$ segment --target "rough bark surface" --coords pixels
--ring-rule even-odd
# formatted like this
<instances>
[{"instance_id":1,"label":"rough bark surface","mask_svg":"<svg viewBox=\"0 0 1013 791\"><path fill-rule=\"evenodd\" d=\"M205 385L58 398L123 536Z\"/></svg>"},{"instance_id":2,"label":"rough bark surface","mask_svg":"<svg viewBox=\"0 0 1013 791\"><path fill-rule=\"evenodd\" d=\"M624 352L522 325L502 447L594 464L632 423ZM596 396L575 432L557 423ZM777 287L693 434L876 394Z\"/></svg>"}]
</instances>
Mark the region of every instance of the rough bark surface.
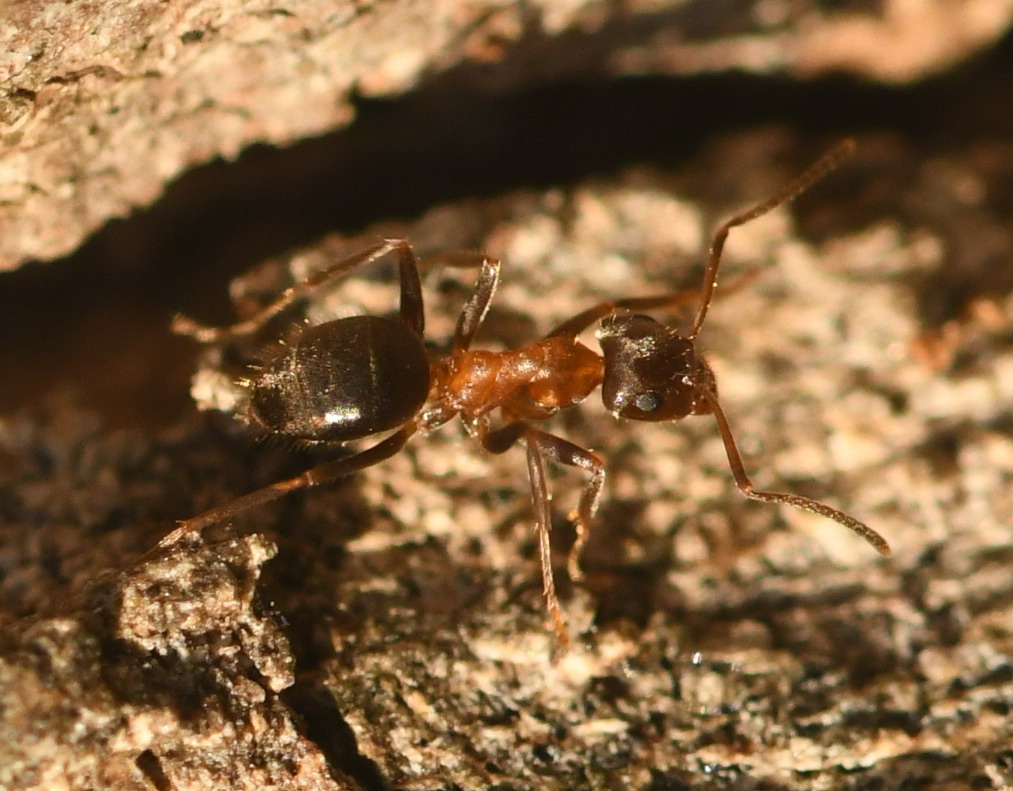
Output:
<instances>
[{"instance_id":1,"label":"rough bark surface","mask_svg":"<svg viewBox=\"0 0 1013 791\"><path fill-rule=\"evenodd\" d=\"M7 0L0 8L0 269L66 254L103 223L154 201L172 179L189 167L219 157L230 159L255 142L282 145L346 125L354 118L353 97L393 95L408 90L423 79L464 63L473 66L499 90L563 77L628 74L685 74L732 69L812 76L835 68L889 80L909 80L935 71L996 39L1013 15L1013 0L890 0L870 10L860 3L827 13L819 2L742 4L734 10L706 0L615 4L598 0L525 2L454 0L297 0L288 3L127 0L64 5L34 0Z\"/></svg>"},{"instance_id":2,"label":"rough bark surface","mask_svg":"<svg viewBox=\"0 0 1013 791\"><path fill-rule=\"evenodd\" d=\"M621 155L575 180L521 176L492 191L465 181L452 202L426 205L407 221L401 205L353 195L350 202L389 209L281 255L259 251L272 229L259 213L207 242L207 200L191 187L192 216L171 231L203 240L192 252L159 258L194 279L192 298L172 307L214 311L198 271L224 267L222 249L258 264L231 284L232 315L246 315L290 282L380 236L407 235L422 254L477 247L504 260L503 280L478 345L515 348L599 299L697 287L710 231L725 216L775 191L845 131L857 132L858 154L796 202L730 233L721 284L759 268L748 288L720 288L699 341L716 371L723 403L757 485L817 497L866 520L891 541L895 555L885 560L845 529L807 514L745 501L733 485L716 426L705 416L670 425L618 423L596 397L544 426L605 457L610 477L584 562L585 582L571 585L563 568L581 474L552 474L557 579L574 647L559 658L542 603L523 449L489 456L455 424L413 440L403 453L336 486L292 495L164 551L148 552L177 520L333 457L333 450L261 442L226 413L234 375L287 325L246 342L202 351L191 392L203 412L160 413L155 396L127 411L130 378L150 366L164 389L185 390L169 369L190 367L186 344L169 341L164 294L150 295L157 331L111 280L74 286L72 271L97 272L86 255L50 266L52 291L64 277L118 333L80 347L69 298L30 300L30 267L0 284L5 313L46 313L58 336L34 327L1 355L62 373L47 393L17 370L12 389L27 392L0 420L0 788L249 789L1004 789L1013 787L1013 423L1013 210L1011 122L994 116L996 97L1009 96L1009 45L997 56L942 83L853 101L867 116L812 123L804 100L756 124L689 131L696 141L682 156L640 164ZM470 6L460 51L427 40L440 57L398 71L372 48L348 57L382 94L449 78L418 100L424 106L459 79L502 97L559 74L703 70L660 53L699 51L672 37L702 38L709 7L692 2L611 16L591 2L540 15L541 35L514 31L519 9ZM165 178L188 163L265 139L280 142L347 120L342 97L321 66L316 121L281 113L269 130L257 99L231 128L214 93L201 124L164 132L186 144L148 173L100 168L61 193L73 204L104 177L112 199L49 248L19 246L9 260L67 248L100 219L156 196ZM336 156L394 161L403 179L379 179L378 192L417 189L435 149L441 174L469 155L467 137L486 142L519 127L507 101L439 118L464 129L456 149L410 113L370 120L367 146L340 138ZM886 30L904 13L949 11L953 28L908 75L943 68L998 32L1000 4L863 3L859 9L800 18ZM397 301L392 266L379 264L317 295L287 318L315 322L356 312L387 313ZM474 273L438 270L426 276L427 333L435 353L446 344ZM506 171L586 152L580 115L530 146L530 158L495 163ZM656 97L622 82L649 110L638 114L619 102L594 118L619 117L613 148L663 120ZM92 256L144 260L162 237L140 216ZM249 189L242 180L308 169L304 156L282 152L271 168L243 170L229 207L256 200L278 213L274 189ZM186 16L173 31L182 53L237 28L239 16L215 23ZM886 76L902 47L881 50L848 34L867 74ZM55 208L26 194L6 206L11 229L26 227ZM127 90L133 82L92 71L57 85L60 91ZM242 17L242 25L293 25L293 8ZM749 52L741 20L728 13L727 52ZM349 29L401 8L394 2L347 15ZM479 51L489 65L432 76ZM733 105L742 94L707 80L706 94ZM785 44L780 68L802 75L802 61ZM789 13L783 35L816 36ZM122 145L152 145L146 121ZM86 375L75 376L61 353L87 358ZM893 124L878 101L915 116ZM117 72L138 75L150 66L118 60ZM575 106L568 89L550 96L569 114ZM754 21L782 9L769 2L752 8ZM247 88L283 85L245 73ZM831 83L817 93L852 95ZM20 121L45 136L41 119Z\"/></svg>"}]
</instances>

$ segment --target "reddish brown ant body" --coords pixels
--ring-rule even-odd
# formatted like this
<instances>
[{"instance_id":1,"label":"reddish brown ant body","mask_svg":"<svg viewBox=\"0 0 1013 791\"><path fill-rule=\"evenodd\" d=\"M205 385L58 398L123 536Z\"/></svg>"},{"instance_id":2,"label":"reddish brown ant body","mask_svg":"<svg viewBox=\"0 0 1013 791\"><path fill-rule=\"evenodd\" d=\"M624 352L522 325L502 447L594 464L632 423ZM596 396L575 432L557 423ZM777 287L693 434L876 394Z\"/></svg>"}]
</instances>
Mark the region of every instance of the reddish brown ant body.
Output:
<instances>
[{"instance_id":1,"label":"reddish brown ant body","mask_svg":"<svg viewBox=\"0 0 1013 791\"><path fill-rule=\"evenodd\" d=\"M861 535L882 555L890 552L887 542L867 525L828 505L794 494L754 490L718 399L714 373L694 346L713 297L722 250L729 231L795 197L838 165L854 149L853 141L843 141L778 194L727 220L714 234L700 291L604 301L570 318L540 340L517 349L500 352L470 349L499 283L500 262L472 252L445 254L424 265L480 266L479 277L457 323L450 352L431 360L424 347L424 313L419 262L408 240L392 238L312 274L251 319L223 329L206 328L178 316L173 329L203 342L215 342L256 331L291 303L320 285L392 253L398 258L400 281L400 313L397 319L365 315L335 320L310 328L245 382L245 419L268 433L315 443L343 443L392 430L390 435L356 455L329 462L236 499L183 522L160 542L160 547L295 490L327 483L383 461L398 452L415 431L427 432L459 416L469 434L491 453L503 453L521 439L525 442L546 603L562 645L568 641L555 590L550 551L550 509L544 461L581 469L589 475L573 515L577 536L569 555L568 570L573 579L580 578L578 560L599 501L606 471L600 456L531 424L582 402L600 385L604 405L614 416L643 421L674 421L690 415L712 415L717 424L736 485L747 498L788 504L829 518ZM686 335L636 311L669 308L697 298L698 312ZM579 342L577 336L597 321L601 355ZM501 420L494 427L490 417L498 409Z\"/></svg>"}]
</instances>

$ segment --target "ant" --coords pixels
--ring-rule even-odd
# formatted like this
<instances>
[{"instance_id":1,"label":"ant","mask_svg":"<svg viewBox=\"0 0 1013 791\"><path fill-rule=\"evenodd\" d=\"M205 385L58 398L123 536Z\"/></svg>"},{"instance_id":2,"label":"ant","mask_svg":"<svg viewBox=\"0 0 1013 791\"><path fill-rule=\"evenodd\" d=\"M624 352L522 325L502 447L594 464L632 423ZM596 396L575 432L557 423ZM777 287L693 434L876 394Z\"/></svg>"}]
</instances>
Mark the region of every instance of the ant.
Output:
<instances>
[{"instance_id":1,"label":"ant","mask_svg":"<svg viewBox=\"0 0 1013 791\"><path fill-rule=\"evenodd\" d=\"M180 523L158 546L167 547L182 538L299 489L322 485L376 464L398 453L417 430L424 434L459 416L469 434L489 452L500 455L522 439L525 444L545 600L562 648L569 643L555 588L550 547L550 503L545 470L546 461L583 470L589 475L573 513L576 536L568 557L568 573L576 581L583 576L578 564L604 484L605 466L601 456L531 424L582 402L600 385L604 407L616 417L653 422L678 420L690 415L712 415L718 427L736 486L749 499L795 506L832 520L859 534L883 555L890 555L889 543L869 526L827 504L794 494L756 490L748 476L720 402L712 369L694 347L714 294L722 251L729 231L798 196L853 152L855 143L845 139L777 194L727 220L713 234L701 290L603 301L566 320L540 340L508 351L471 350L472 342L485 317L499 281L500 261L478 253L446 253L421 263L407 239L388 239L320 270L285 290L276 300L249 319L225 328L210 328L178 315L173 330L207 344L253 333L296 300L325 283L393 253L398 259L401 304L397 318L360 315L307 327L297 339L240 383L244 390L241 414L248 422L270 434L320 444L338 444L392 431L386 438L351 456L322 464L294 477L273 483ZM449 353L430 357L424 346L424 310L420 274L435 265L480 268L478 278L458 320ZM667 308L697 300L696 318L686 334L637 311ZM579 342L577 336L596 322L601 355ZM490 417L498 409L501 420L494 426Z\"/></svg>"}]
</instances>

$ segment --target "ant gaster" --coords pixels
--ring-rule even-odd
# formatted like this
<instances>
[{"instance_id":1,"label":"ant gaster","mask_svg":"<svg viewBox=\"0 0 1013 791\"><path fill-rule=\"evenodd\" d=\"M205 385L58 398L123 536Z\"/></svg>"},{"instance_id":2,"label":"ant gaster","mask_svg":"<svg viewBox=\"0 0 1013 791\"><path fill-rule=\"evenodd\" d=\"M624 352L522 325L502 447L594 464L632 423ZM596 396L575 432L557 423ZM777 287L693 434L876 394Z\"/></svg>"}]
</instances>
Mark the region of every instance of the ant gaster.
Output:
<instances>
[{"instance_id":1,"label":"ant gaster","mask_svg":"<svg viewBox=\"0 0 1013 791\"><path fill-rule=\"evenodd\" d=\"M448 253L420 263L407 239L390 239L326 267L293 286L253 318L222 329L204 327L179 315L173 329L205 343L253 333L294 301L324 283L392 253L397 257L400 280L400 311L397 319L365 315L339 319L305 329L296 341L245 380L245 419L268 433L315 443L342 443L393 430L392 434L357 454L323 464L290 479L278 481L183 522L159 543L161 547L295 490L325 484L378 463L396 454L416 431L427 432L459 416L469 434L491 453L503 453L521 439L525 444L546 605L563 648L569 643L554 586L550 546L550 510L545 461L578 468L589 475L573 514L576 536L567 561L570 578L581 579L578 561L603 489L606 468L600 456L531 424L584 401L600 384L604 405L614 416L642 421L675 421L692 414L714 416L736 485L747 498L791 505L830 519L858 533L883 555L891 553L887 542L870 527L839 510L800 495L756 490L747 474L717 394L714 373L694 346L713 297L723 247L729 231L792 199L837 166L855 147L849 139L832 149L780 193L727 220L713 235L701 290L604 301L568 319L543 338L520 348L501 352L470 349L497 289L500 261L477 253ZM424 346L424 310L419 273L435 265L481 268L476 284L459 317L449 353L430 358ZM686 334L635 311L667 308L697 300L696 318ZM577 336L596 322L601 355L579 342ZM500 419L494 426L490 417L498 409Z\"/></svg>"}]
</instances>

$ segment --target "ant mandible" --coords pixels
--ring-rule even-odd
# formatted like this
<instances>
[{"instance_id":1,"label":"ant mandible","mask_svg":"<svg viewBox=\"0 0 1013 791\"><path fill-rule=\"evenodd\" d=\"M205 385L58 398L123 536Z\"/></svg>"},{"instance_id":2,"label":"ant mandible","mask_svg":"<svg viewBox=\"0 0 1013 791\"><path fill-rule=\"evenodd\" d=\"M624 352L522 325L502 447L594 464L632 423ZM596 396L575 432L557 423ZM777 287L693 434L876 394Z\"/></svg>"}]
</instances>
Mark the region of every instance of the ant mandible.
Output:
<instances>
[{"instance_id":1,"label":"ant mandible","mask_svg":"<svg viewBox=\"0 0 1013 791\"><path fill-rule=\"evenodd\" d=\"M617 417L656 422L709 414L715 418L736 486L749 499L786 504L826 517L856 532L884 556L890 554L889 544L868 525L826 504L795 494L756 490L748 476L719 400L713 371L694 346L713 297L722 250L729 231L792 199L839 165L855 148L847 139L833 148L781 192L724 222L713 235L701 290L603 301L565 321L541 339L517 349L498 352L470 348L487 312L499 280L500 261L477 253L449 253L420 262L407 239L389 239L320 270L288 289L254 317L226 328L207 328L179 315L173 329L206 344L253 333L296 300L321 285L392 253L398 257L401 307L397 319L367 315L338 319L305 329L295 342L241 382L245 392L242 412L247 421L270 434L315 443L338 444L393 430L388 437L352 456L322 464L294 477L274 483L184 521L159 543L159 548L295 490L325 484L378 463L396 454L416 431L428 432L459 415L468 433L493 455L503 453L521 439L525 441L545 600L562 648L569 643L555 588L551 559L549 498L545 460L583 470L589 475L572 515L577 535L568 556L568 572L575 581L582 577L578 563L604 485L605 467L600 456L531 424L584 401L600 384L604 406ZM424 346L424 312L420 273L435 265L481 268L475 286L459 317L449 353L430 358ZM673 307L695 299L700 307L686 335L636 311ZM600 319L596 333L601 355L579 342L577 336ZM497 408L502 420L493 427L490 417Z\"/></svg>"}]
</instances>

